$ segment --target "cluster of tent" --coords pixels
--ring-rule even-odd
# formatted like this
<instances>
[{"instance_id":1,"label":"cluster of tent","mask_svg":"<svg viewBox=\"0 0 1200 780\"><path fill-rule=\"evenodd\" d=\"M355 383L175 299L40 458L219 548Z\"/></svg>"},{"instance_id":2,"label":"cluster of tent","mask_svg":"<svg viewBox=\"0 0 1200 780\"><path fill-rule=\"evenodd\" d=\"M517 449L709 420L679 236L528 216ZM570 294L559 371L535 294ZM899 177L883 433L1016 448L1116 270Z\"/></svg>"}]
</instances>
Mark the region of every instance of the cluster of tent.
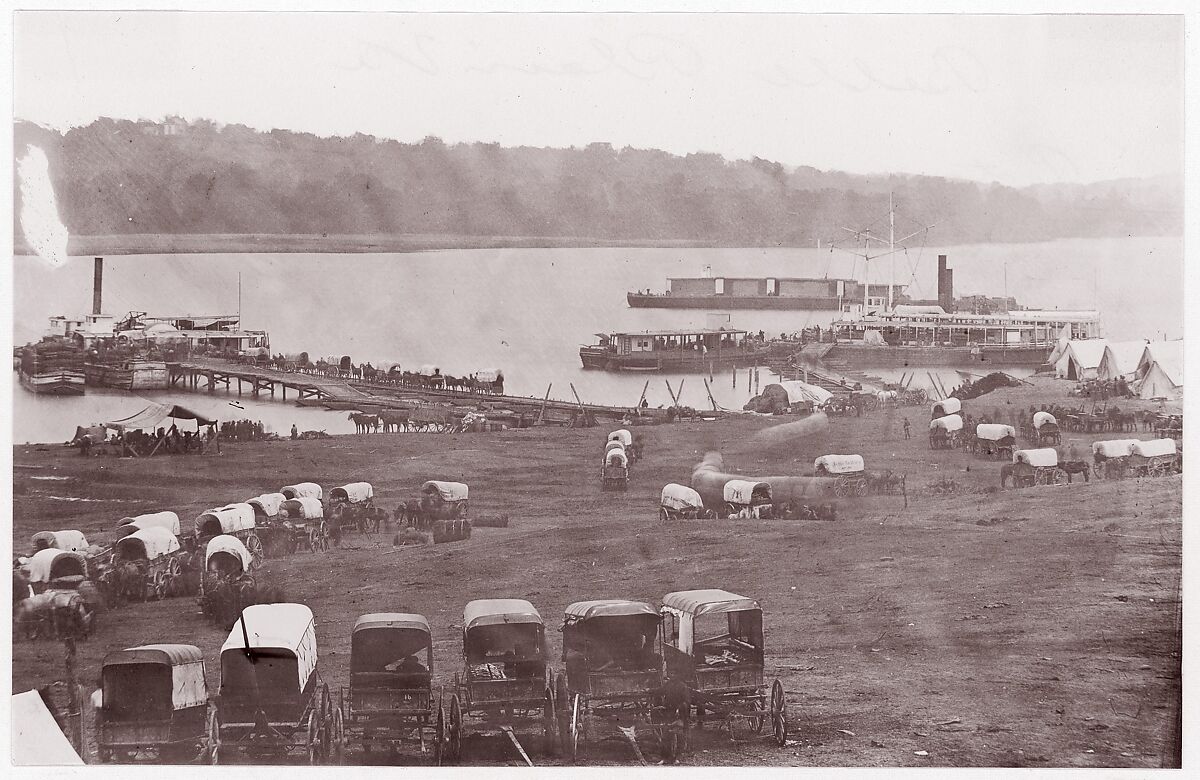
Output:
<instances>
[{"instance_id":1,"label":"cluster of tent","mask_svg":"<svg viewBox=\"0 0 1200 780\"><path fill-rule=\"evenodd\" d=\"M1061 340L1048 361L1054 365L1056 377L1079 381L1093 380L1110 381L1125 379L1141 399L1164 398L1177 401L1183 397L1183 340L1150 342L1143 341L1115 342L1104 339L1084 340Z\"/></svg>"}]
</instances>

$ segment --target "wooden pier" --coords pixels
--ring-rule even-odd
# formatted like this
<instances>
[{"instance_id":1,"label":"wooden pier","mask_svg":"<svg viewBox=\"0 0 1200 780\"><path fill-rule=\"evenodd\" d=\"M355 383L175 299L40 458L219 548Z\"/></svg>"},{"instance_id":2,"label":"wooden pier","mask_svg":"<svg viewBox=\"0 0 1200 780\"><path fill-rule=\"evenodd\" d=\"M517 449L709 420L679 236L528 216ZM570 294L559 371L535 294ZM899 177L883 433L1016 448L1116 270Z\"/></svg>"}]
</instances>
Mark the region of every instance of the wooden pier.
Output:
<instances>
[{"instance_id":1,"label":"wooden pier","mask_svg":"<svg viewBox=\"0 0 1200 780\"><path fill-rule=\"evenodd\" d=\"M169 378L168 383L170 389L184 389L196 392L216 392L219 388L231 393L236 389L238 395L248 394L256 399L266 395L274 399L287 401L289 389L293 400L314 399L338 401L366 400L366 396L339 379L278 371L270 369L213 361L168 363Z\"/></svg>"}]
</instances>

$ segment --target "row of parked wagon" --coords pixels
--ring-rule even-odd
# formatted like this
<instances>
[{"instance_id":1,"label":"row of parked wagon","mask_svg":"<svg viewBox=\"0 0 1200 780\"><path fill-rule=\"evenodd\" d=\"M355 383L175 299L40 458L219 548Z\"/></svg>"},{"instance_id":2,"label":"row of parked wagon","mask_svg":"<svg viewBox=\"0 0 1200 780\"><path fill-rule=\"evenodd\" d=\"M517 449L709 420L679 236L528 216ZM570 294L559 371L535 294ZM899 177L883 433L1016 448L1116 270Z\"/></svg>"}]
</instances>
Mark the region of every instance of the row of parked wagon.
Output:
<instances>
[{"instance_id":1,"label":"row of parked wagon","mask_svg":"<svg viewBox=\"0 0 1200 780\"><path fill-rule=\"evenodd\" d=\"M448 686L435 685L431 626L424 616L407 613L375 613L361 616L352 629L349 686L333 694L319 671L315 617L306 605L288 603L247 606L221 647L219 696L208 695L202 650L192 645L152 644L109 653L102 662L100 689L92 695L97 712L97 744L101 761L228 761L236 751L264 760L301 752L309 764L342 762L349 747L356 743L369 753L415 743L436 762L461 758L463 738L470 732L506 731L524 755L515 731L535 732L546 750L576 758L588 740L620 733L637 747L637 727L654 736L666 759L673 760L685 743L689 723L714 719L733 732L738 723L759 734L768 726L777 745L785 744L788 727L786 697L781 681L765 682L762 608L755 600L726 591L711 589L670 593L657 609L646 602L611 599L575 602L566 608L562 622L563 671L556 673L551 665L544 621L531 602L517 599L478 599L465 605L462 626L462 665Z\"/></svg>"},{"instance_id":2,"label":"row of parked wagon","mask_svg":"<svg viewBox=\"0 0 1200 780\"><path fill-rule=\"evenodd\" d=\"M601 480L602 490L626 490L628 486L630 464L642 456L642 442L634 437L627 429L619 429L610 433L605 443Z\"/></svg>"}]
</instances>

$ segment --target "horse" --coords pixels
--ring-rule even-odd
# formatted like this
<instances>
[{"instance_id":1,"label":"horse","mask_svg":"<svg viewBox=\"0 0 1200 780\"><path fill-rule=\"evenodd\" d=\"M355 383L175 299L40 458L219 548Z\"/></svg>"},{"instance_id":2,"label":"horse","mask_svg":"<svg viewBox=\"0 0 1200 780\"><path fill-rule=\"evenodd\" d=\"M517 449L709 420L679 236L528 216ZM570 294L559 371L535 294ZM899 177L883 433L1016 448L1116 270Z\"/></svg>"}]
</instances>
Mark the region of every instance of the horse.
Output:
<instances>
[{"instance_id":1,"label":"horse","mask_svg":"<svg viewBox=\"0 0 1200 780\"><path fill-rule=\"evenodd\" d=\"M379 416L383 431L385 433L402 430L407 431L409 422L409 413L405 410L385 410L378 415Z\"/></svg>"},{"instance_id":2,"label":"horse","mask_svg":"<svg viewBox=\"0 0 1200 780\"><path fill-rule=\"evenodd\" d=\"M348 415L348 420L352 420L356 426L356 433L363 433L378 432L380 425L380 419L379 415L353 412Z\"/></svg>"},{"instance_id":3,"label":"horse","mask_svg":"<svg viewBox=\"0 0 1200 780\"><path fill-rule=\"evenodd\" d=\"M1068 484L1071 484L1073 474L1082 474L1086 482L1090 482L1090 467L1088 463L1084 461L1065 461L1059 463L1059 467L1067 476Z\"/></svg>"},{"instance_id":4,"label":"horse","mask_svg":"<svg viewBox=\"0 0 1200 780\"><path fill-rule=\"evenodd\" d=\"M1029 487L1035 485L1035 468L1026 463L1009 463L1001 466L1000 474L1001 488L1006 488L1010 477L1014 488Z\"/></svg>"},{"instance_id":5,"label":"horse","mask_svg":"<svg viewBox=\"0 0 1200 780\"><path fill-rule=\"evenodd\" d=\"M96 611L79 592L71 590L48 590L40 594L23 599L18 603L14 612L15 627L29 640L35 639L45 633L52 638L87 638L91 632Z\"/></svg>"},{"instance_id":6,"label":"horse","mask_svg":"<svg viewBox=\"0 0 1200 780\"><path fill-rule=\"evenodd\" d=\"M425 515L426 515L422 502L418 499L411 499L406 502L399 505L394 512L393 516L396 521L408 526L420 529L425 527L427 523Z\"/></svg>"}]
</instances>

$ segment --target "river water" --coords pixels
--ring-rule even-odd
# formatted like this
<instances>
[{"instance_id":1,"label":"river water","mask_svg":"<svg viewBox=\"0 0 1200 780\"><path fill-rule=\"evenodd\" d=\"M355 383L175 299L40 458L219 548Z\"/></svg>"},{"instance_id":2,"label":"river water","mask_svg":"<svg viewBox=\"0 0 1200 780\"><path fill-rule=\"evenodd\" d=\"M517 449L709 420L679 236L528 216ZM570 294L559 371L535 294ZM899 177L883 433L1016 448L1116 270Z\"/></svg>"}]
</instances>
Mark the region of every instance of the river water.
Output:
<instances>
[{"instance_id":1,"label":"river water","mask_svg":"<svg viewBox=\"0 0 1200 780\"><path fill-rule=\"evenodd\" d=\"M648 378L647 398L652 406L671 404L662 376L582 371L577 350L599 331L705 326L705 311L629 309L624 294L635 289L662 291L669 276L697 276L707 264L720 276L861 276L861 261L843 253L812 249L525 249L521 248L392 254L225 254L108 256L104 265L104 311L120 316L131 310L171 315L237 312L240 303L245 327L270 331L273 352L308 352L311 358L349 354L355 361L415 368L432 362L454 376L494 367L504 369L507 392L541 397L552 383L551 398L573 401L572 383L584 402L634 404ZM936 296L936 255L947 254L955 275L955 294L1011 294L1026 306L1101 309L1106 335L1116 339L1179 337L1183 332L1182 239L1173 237L1064 241L1016 245L978 245L914 250L871 264L871 281L911 282L914 297ZM281 433L292 426L338 433L353 431L345 415L219 394L167 393L133 395L90 391L82 398L36 397L19 387L14 388L14 441L63 441L77 425L126 417L152 400L172 400L221 419L252 418ZM17 257L14 275L14 338L18 344L40 337L49 316L91 311L92 258L74 258L57 269L35 257ZM830 321L834 312L734 312L732 325L775 335ZM720 404L738 409L752 393L744 368L736 379L728 372L714 376L712 391ZM702 379L694 374L685 381L682 403L698 407L710 406ZM763 369L759 387L772 379ZM674 388L682 377L667 376ZM947 384L958 380L948 371Z\"/></svg>"}]
</instances>

